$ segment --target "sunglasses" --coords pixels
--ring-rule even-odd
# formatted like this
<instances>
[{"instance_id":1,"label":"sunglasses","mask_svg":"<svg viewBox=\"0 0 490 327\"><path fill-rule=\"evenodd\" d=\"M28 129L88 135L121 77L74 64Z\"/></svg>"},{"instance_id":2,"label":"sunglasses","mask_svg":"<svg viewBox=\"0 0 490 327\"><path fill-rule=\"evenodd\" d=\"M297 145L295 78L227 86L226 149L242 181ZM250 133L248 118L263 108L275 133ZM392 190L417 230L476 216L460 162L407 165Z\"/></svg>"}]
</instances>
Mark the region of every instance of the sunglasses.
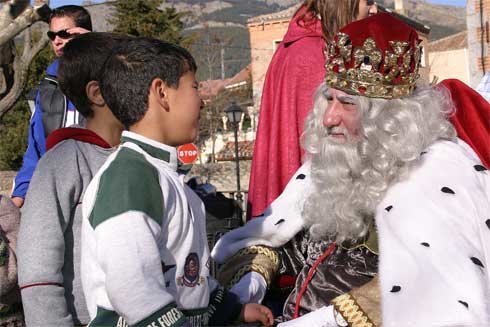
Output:
<instances>
[{"instance_id":1,"label":"sunglasses","mask_svg":"<svg viewBox=\"0 0 490 327\"><path fill-rule=\"evenodd\" d=\"M66 29L56 32L52 31L48 31L47 34L48 38L53 42L57 35L59 37L62 39L68 39L74 36L72 34L66 31L68 30Z\"/></svg>"}]
</instances>

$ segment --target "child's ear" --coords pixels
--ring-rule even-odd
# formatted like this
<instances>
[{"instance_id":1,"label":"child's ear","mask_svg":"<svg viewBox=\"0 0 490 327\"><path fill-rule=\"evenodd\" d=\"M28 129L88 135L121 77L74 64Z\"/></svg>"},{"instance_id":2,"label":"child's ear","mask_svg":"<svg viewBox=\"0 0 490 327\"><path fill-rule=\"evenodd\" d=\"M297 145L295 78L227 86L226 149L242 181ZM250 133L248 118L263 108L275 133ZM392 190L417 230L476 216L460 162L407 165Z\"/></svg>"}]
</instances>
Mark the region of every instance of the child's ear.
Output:
<instances>
[{"instance_id":1,"label":"child's ear","mask_svg":"<svg viewBox=\"0 0 490 327\"><path fill-rule=\"evenodd\" d=\"M91 103L97 106L103 106L105 105L105 101L102 96L100 89L100 87L97 81L89 81L86 86L86 89L85 89L87 97Z\"/></svg>"},{"instance_id":2,"label":"child's ear","mask_svg":"<svg viewBox=\"0 0 490 327\"><path fill-rule=\"evenodd\" d=\"M154 96L156 101L160 104L162 108L167 111L169 110L168 99L169 94L168 90L169 88L167 84L162 80L158 78L157 78L152 81L151 86L151 92Z\"/></svg>"}]
</instances>

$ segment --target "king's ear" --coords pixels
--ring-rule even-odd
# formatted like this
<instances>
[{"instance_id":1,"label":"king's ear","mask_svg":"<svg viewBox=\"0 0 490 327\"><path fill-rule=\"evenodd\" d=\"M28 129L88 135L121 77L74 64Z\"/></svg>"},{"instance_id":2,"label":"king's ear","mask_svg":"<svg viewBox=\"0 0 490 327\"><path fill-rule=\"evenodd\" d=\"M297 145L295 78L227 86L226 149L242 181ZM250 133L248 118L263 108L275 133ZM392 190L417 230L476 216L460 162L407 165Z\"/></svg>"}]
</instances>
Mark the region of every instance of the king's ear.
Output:
<instances>
[{"instance_id":1,"label":"king's ear","mask_svg":"<svg viewBox=\"0 0 490 327\"><path fill-rule=\"evenodd\" d=\"M88 100L89 99L90 103L95 105L98 106L103 106L105 105L105 101L103 97L102 96L99 84L97 81L89 81L87 84L85 89Z\"/></svg>"},{"instance_id":2,"label":"king's ear","mask_svg":"<svg viewBox=\"0 0 490 327\"><path fill-rule=\"evenodd\" d=\"M154 99L163 109L167 111L169 110L169 106L168 102L169 92L168 93L169 88L167 84L161 79L159 78L155 78L152 82L150 86L150 96L154 98Z\"/></svg>"}]
</instances>

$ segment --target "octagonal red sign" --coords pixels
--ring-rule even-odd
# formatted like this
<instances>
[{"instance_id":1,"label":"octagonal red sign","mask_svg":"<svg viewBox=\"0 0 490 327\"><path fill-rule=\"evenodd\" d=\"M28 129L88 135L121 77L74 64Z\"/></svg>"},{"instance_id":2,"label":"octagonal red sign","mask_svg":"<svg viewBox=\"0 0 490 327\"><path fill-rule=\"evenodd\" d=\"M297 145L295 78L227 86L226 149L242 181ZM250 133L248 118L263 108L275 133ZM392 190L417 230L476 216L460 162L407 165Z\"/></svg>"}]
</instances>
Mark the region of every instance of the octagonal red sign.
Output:
<instances>
[{"instance_id":1,"label":"octagonal red sign","mask_svg":"<svg viewBox=\"0 0 490 327\"><path fill-rule=\"evenodd\" d=\"M180 146L177 149L177 153L179 161L184 164L193 164L196 160L197 159L199 154L199 150L196 145L192 143L188 143Z\"/></svg>"}]
</instances>

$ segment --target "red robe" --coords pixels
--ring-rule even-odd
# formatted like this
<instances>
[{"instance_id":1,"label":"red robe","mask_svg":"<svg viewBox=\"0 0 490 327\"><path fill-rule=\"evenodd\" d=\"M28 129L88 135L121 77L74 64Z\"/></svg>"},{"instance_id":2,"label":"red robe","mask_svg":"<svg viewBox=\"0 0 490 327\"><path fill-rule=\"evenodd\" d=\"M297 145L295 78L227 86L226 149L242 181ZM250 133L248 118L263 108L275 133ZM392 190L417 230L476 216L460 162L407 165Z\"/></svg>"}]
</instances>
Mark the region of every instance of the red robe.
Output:
<instances>
[{"instance_id":1,"label":"red robe","mask_svg":"<svg viewBox=\"0 0 490 327\"><path fill-rule=\"evenodd\" d=\"M269 204L280 195L291 177L301 165L301 158L303 154L299 141L303 130L304 120L312 108L314 92L323 80L325 74L323 50L325 46L320 21L314 19L312 24L305 25L298 21L298 13L290 23L287 33L272 59L265 79L261 103L259 120L254 149L249 187L248 202L248 216L259 216Z\"/></svg>"},{"instance_id":2,"label":"red robe","mask_svg":"<svg viewBox=\"0 0 490 327\"><path fill-rule=\"evenodd\" d=\"M443 86L447 88L451 94L452 100L455 106L456 110L455 114L450 117L450 120L456 129L459 138L465 141L478 155L483 164L487 167L490 167L490 106L489 102L474 90L462 82L456 79L448 79L443 81L437 86Z\"/></svg>"}]
</instances>

